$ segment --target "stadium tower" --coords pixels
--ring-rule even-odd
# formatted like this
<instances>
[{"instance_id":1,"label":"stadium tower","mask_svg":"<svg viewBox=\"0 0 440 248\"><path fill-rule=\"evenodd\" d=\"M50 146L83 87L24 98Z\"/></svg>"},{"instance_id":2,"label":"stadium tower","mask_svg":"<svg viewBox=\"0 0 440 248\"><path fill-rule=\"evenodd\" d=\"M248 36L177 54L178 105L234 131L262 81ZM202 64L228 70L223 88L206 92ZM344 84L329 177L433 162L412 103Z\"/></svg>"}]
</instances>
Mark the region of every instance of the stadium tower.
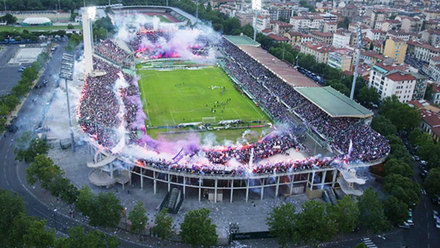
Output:
<instances>
[{"instance_id":1,"label":"stadium tower","mask_svg":"<svg viewBox=\"0 0 440 248\"><path fill-rule=\"evenodd\" d=\"M88 7L83 9L82 21L83 31L84 52L85 68L85 74L87 75L91 75L93 70L93 61L92 57L93 51L93 37L92 22L95 16L96 11L96 7Z\"/></svg>"}]
</instances>

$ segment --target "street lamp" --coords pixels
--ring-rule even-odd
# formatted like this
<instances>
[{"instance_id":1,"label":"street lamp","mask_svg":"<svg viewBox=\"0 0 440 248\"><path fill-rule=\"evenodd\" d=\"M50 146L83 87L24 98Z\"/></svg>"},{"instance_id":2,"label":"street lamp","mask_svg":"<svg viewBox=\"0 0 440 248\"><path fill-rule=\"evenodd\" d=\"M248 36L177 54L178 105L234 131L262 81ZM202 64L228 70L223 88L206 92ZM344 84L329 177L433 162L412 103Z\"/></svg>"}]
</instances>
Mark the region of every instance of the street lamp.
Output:
<instances>
[{"instance_id":1,"label":"street lamp","mask_svg":"<svg viewBox=\"0 0 440 248\"><path fill-rule=\"evenodd\" d=\"M71 118L70 109L69 93L67 81L73 79L73 78L74 56L70 54L64 53L62 57L60 73L59 76L65 80L66 96L67 105L67 109L69 124L71 140L72 152L75 152L75 148L74 137Z\"/></svg>"}]
</instances>

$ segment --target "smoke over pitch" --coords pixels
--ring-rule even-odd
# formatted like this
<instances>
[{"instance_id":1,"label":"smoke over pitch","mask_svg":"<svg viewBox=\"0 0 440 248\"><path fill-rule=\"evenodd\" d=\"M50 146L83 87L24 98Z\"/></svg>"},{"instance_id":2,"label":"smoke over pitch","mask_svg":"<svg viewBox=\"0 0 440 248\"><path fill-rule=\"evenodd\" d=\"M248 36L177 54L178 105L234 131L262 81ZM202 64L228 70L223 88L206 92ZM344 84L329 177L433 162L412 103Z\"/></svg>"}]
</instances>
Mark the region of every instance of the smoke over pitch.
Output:
<instances>
[{"instance_id":1,"label":"smoke over pitch","mask_svg":"<svg viewBox=\"0 0 440 248\"><path fill-rule=\"evenodd\" d=\"M210 27L202 24L198 24L194 27L185 26L178 23L162 23L157 16L151 17L143 15L137 15L121 18L115 18L115 23L118 29L115 39L124 40L136 53L136 57L145 60L163 58L179 58L196 62L198 61L215 60L215 52L214 48L222 37Z\"/></svg>"}]
</instances>

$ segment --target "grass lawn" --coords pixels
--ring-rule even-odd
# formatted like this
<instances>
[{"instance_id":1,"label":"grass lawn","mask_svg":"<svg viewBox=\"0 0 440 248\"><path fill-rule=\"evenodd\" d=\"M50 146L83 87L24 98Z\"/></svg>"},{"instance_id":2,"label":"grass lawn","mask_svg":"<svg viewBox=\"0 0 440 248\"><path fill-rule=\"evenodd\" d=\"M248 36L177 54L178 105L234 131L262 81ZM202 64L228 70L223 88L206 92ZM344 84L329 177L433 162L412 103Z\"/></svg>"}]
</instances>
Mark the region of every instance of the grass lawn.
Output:
<instances>
[{"instance_id":1,"label":"grass lawn","mask_svg":"<svg viewBox=\"0 0 440 248\"><path fill-rule=\"evenodd\" d=\"M239 119L243 121L253 121L260 120L265 123L270 122L270 119L248 98L240 93L235 89L233 84L220 67L210 67L205 69L187 70L157 71L158 70L138 70L137 72L140 77L139 86L144 110L148 117L147 125L154 126L176 125L180 123L201 122L203 117L215 117L215 121Z\"/></svg>"},{"instance_id":2,"label":"grass lawn","mask_svg":"<svg viewBox=\"0 0 440 248\"><path fill-rule=\"evenodd\" d=\"M169 19L162 15L157 15L157 16L160 20L160 22L166 23L170 23L171 21Z\"/></svg>"},{"instance_id":3,"label":"grass lawn","mask_svg":"<svg viewBox=\"0 0 440 248\"><path fill-rule=\"evenodd\" d=\"M22 32L23 30L34 31L50 31L67 30L67 25L62 25L64 26L27 26L23 27L19 26L0 26L0 32L3 31L17 31ZM82 27L80 26L74 26L74 29L79 29Z\"/></svg>"}]
</instances>

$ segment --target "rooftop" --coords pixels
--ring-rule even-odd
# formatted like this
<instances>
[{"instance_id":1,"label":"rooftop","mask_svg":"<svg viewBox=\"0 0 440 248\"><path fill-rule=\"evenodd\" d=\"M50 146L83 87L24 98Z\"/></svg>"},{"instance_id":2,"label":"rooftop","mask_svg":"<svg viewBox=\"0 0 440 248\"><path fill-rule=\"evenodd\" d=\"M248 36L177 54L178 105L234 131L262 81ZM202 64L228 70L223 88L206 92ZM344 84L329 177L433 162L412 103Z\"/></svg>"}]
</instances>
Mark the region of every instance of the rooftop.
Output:
<instances>
[{"instance_id":1,"label":"rooftop","mask_svg":"<svg viewBox=\"0 0 440 248\"><path fill-rule=\"evenodd\" d=\"M403 81L412 80L416 80L416 79L412 74L404 72L398 71L400 72L395 72L386 76L388 78L394 81Z\"/></svg>"},{"instance_id":2,"label":"rooftop","mask_svg":"<svg viewBox=\"0 0 440 248\"><path fill-rule=\"evenodd\" d=\"M243 45L239 45L238 47L247 54L263 65L266 68L280 78L285 82L290 85L294 87L298 86L305 87L318 87L319 85L314 82L310 79L299 72L290 65L272 55L260 47L255 46Z\"/></svg>"},{"instance_id":3,"label":"rooftop","mask_svg":"<svg viewBox=\"0 0 440 248\"><path fill-rule=\"evenodd\" d=\"M277 24L282 27L292 27L293 25L289 23L277 20L271 20L270 23L273 24Z\"/></svg>"},{"instance_id":4,"label":"rooftop","mask_svg":"<svg viewBox=\"0 0 440 248\"><path fill-rule=\"evenodd\" d=\"M385 59L385 56L375 51L371 50L361 50L361 55L374 58L382 60Z\"/></svg>"},{"instance_id":5,"label":"rooftop","mask_svg":"<svg viewBox=\"0 0 440 248\"><path fill-rule=\"evenodd\" d=\"M316 51L320 53L330 52L334 51L334 47L328 45L328 44L317 42L305 42L300 45L307 47Z\"/></svg>"},{"instance_id":6,"label":"rooftop","mask_svg":"<svg viewBox=\"0 0 440 248\"><path fill-rule=\"evenodd\" d=\"M416 100L410 101L407 103L411 106L414 106L418 108L420 111L425 110L427 110L433 113L439 114L440 112L440 108L439 108L434 105L433 105L429 102L423 99L424 100Z\"/></svg>"},{"instance_id":7,"label":"rooftop","mask_svg":"<svg viewBox=\"0 0 440 248\"><path fill-rule=\"evenodd\" d=\"M324 37L333 37L333 33L331 32L325 32L315 31L311 31L311 34L314 35Z\"/></svg>"},{"instance_id":8,"label":"rooftop","mask_svg":"<svg viewBox=\"0 0 440 248\"><path fill-rule=\"evenodd\" d=\"M270 34L267 36L277 41L288 41L290 40L286 37L273 34Z\"/></svg>"},{"instance_id":9,"label":"rooftop","mask_svg":"<svg viewBox=\"0 0 440 248\"><path fill-rule=\"evenodd\" d=\"M373 114L371 110L367 109L356 102L352 100L338 91L329 86L324 87L297 87L294 89L311 102L313 103L333 118L340 117L367 118L372 116Z\"/></svg>"},{"instance_id":10,"label":"rooftop","mask_svg":"<svg viewBox=\"0 0 440 248\"><path fill-rule=\"evenodd\" d=\"M254 46L256 47L260 46L260 44L247 36L243 35L240 36L226 35L223 37L226 38L228 41L237 46L242 45Z\"/></svg>"}]
</instances>

